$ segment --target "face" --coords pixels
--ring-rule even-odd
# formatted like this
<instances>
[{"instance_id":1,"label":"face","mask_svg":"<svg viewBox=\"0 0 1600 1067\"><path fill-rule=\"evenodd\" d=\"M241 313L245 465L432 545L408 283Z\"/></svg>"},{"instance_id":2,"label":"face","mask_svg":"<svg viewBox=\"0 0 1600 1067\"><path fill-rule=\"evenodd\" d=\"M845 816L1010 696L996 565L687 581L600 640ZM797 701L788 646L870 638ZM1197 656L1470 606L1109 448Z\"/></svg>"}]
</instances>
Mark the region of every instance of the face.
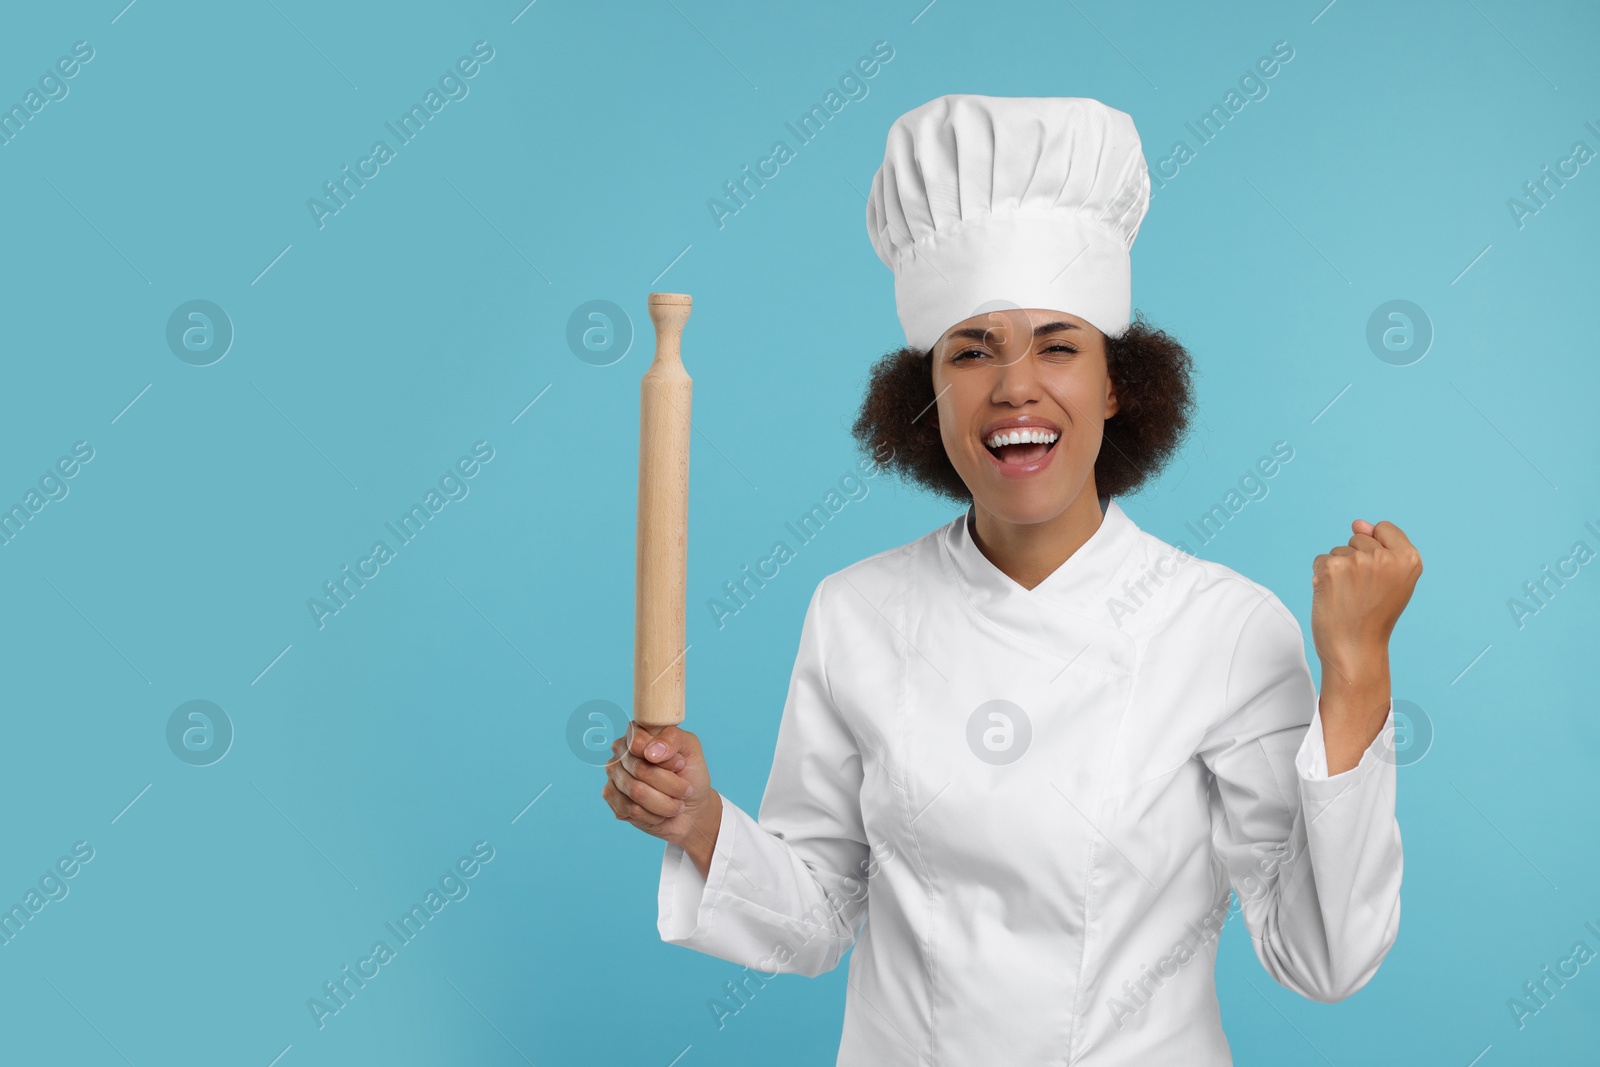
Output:
<instances>
[{"instance_id":1,"label":"face","mask_svg":"<svg viewBox=\"0 0 1600 1067\"><path fill-rule=\"evenodd\" d=\"M932 351L932 373L938 425L945 451L978 507L1011 524L1041 523L1057 517L1086 490L1093 494L1093 467L1101 446L1105 420L1117 412L1117 401L1107 369L1104 334L1083 319L1061 312L1038 309L1016 309L983 314L958 322L943 334ZM989 444L999 435L1021 435L1018 443Z\"/></svg>"}]
</instances>

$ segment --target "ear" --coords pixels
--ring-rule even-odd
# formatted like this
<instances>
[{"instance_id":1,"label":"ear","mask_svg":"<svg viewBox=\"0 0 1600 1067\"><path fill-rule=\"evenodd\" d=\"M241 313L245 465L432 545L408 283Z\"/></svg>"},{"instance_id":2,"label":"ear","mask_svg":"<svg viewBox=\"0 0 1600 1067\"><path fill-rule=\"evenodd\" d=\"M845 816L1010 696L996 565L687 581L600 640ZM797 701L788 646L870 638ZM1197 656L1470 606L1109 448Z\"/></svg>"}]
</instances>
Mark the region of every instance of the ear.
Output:
<instances>
[{"instance_id":1,"label":"ear","mask_svg":"<svg viewBox=\"0 0 1600 1067\"><path fill-rule=\"evenodd\" d=\"M1109 419L1120 410L1120 399L1117 393L1115 380L1110 371L1110 364L1109 353L1106 357L1107 387L1104 418ZM1101 333L1102 349L1103 353L1109 343L1105 336Z\"/></svg>"}]
</instances>

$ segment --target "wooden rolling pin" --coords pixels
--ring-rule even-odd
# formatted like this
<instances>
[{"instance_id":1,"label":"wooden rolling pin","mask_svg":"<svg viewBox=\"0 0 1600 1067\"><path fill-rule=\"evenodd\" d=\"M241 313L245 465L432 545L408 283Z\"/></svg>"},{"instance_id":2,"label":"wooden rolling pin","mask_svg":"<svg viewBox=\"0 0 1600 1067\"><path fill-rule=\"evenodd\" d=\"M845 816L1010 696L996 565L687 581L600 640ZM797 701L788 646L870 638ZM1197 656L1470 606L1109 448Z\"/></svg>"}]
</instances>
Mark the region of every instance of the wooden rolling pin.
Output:
<instances>
[{"instance_id":1,"label":"wooden rolling pin","mask_svg":"<svg viewBox=\"0 0 1600 1067\"><path fill-rule=\"evenodd\" d=\"M685 708L687 519L692 381L681 362L680 339L692 307L691 295L651 292L647 307L657 335L654 359L641 380L640 445L636 548L636 599L633 720L652 734L683 721Z\"/></svg>"}]
</instances>

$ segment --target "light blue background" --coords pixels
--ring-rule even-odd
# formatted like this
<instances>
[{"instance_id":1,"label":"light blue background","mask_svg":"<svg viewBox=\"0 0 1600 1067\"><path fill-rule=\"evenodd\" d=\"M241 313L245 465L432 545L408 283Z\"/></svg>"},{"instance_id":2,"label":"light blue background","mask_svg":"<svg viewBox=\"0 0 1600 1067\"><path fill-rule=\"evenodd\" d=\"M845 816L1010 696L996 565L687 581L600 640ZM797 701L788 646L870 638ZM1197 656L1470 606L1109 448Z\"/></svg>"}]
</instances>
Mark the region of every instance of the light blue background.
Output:
<instances>
[{"instance_id":1,"label":"light blue background","mask_svg":"<svg viewBox=\"0 0 1600 1067\"><path fill-rule=\"evenodd\" d=\"M630 701L638 383L650 353L649 290L693 293L684 357L695 380L687 725L704 736L718 789L751 812L759 805L805 603L821 576L945 523L954 507L880 478L720 631L703 605L857 462L848 434L871 360L900 343L890 276L867 244L863 201L894 117L944 92L1095 96L1133 115L1153 164L1280 39L1295 58L1156 195L1133 254L1135 305L1185 340L1200 369L1196 432L1160 481L1121 503L1139 525L1268 584L1308 627L1311 558L1348 538L1352 518L1395 520L1423 551L1427 570L1394 639L1394 687L1433 721L1433 750L1399 774L1406 861L1402 934L1376 978L1348 1002L1321 1007L1273 985L1235 918L1224 936L1218 990L1238 1064L1572 1063L1593 1055L1600 1013L1600 965L1590 965L1519 1031L1506 1002L1600 923L1594 655L1600 568L1590 563L1520 629L1506 603L1582 540L1599 550L1593 309L1600 164L1589 164L1519 229L1506 202L1600 123L1592 8L1493 1L1191 5L726 2L349 4L103 1L9 8L0 27L0 102L17 101L79 39L95 57L0 153L5 226L0 504L10 507L80 439L95 456L0 554L5 691L0 905L16 901L80 839L96 855L0 954L0 1060L81 1064L657 1064L833 1063L845 974L774 980L719 1032L706 1003L739 968L657 941L654 896L662 844L612 819L597 771L567 748L567 717L586 700ZM495 855L420 936L319 1031L305 1005L479 840ZM495 459L323 629L305 605L481 439ZM305 205L481 39L495 58L322 229ZM895 57L744 209L718 229L707 204L879 42ZM168 315L193 298L224 307L237 333L227 357L205 368L179 361L164 341ZM172 710L196 698L225 708L237 735L220 763L186 766L164 740ZM1425 359L1394 367L1367 348L1367 317L1392 298L1418 303L1436 332ZM609 367L582 362L566 345L568 315L599 298L632 315L633 349ZM1184 533L1281 439L1295 456L1208 546Z\"/></svg>"}]
</instances>

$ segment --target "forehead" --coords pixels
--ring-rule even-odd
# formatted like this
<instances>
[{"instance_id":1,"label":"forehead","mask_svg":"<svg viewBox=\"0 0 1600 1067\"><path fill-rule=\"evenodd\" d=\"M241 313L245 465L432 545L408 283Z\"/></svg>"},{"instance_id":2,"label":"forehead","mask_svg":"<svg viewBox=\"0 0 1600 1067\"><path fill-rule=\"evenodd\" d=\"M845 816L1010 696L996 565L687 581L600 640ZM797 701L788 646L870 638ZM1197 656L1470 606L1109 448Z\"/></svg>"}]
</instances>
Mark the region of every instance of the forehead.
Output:
<instances>
[{"instance_id":1,"label":"forehead","mask_svg":"<svg viewBox=\"0 0 1600 1067\"><path fill-rule=\"evenodd\" d=\"M1053 330L1094 332L1094 328L1085 320L1069 313L1051 309L1029 308L999 310L975 315L950 326L940 338L940 343L963 340L988 340L999 344L1009 343L1012 337L1026 338Z\"/></svg>"}]
</instances>

